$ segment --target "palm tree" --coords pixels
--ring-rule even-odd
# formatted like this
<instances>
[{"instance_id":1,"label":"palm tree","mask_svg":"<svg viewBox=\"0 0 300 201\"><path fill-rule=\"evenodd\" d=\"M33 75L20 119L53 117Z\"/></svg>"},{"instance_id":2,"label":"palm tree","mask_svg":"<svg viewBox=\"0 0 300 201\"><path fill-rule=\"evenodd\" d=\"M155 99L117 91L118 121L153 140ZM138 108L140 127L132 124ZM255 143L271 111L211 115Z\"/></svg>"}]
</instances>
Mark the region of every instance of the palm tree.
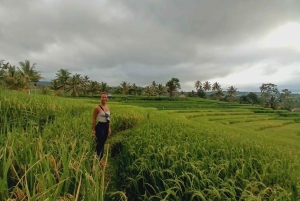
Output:
<instances>
[{"instance_id":1,"label":"palm tree","mask_svg":"<svg viewBox=\"0 0 300 201\"><path fill-rule=\"evenodd\" d=\"M96 81L89 81L88 89L88 93L89 91L92 95L93 98L94 96L95 93L99 93L101 91L101 87L99 83Z\"/></svg>"},{"instance_id":2,"label":"palm tree","mask_svg":"<svg viewBox=\"0 0 300 201\"><path fill-rule=\"evenodd\" d=\"M74 75L67 80L66 92L71 92L71 96L74 97L78 97L80 92L82 91L82 82L80 74L76 74Z\"/></svg>"},{"instance_id":3,"label":"palm tree","mask_svg":"<svg viewBox=\"0 0 300 201\"><path fill-rule=\"evenodd\" d=\"M9 63L5 64L4 65L4 60L0 60L0 77L2 82L3 79L6 75L6 71L8 67Z\"/></svg>"},{"instance_id":4,"label":"palm tree","mask_svg":"<svg viewBox=\"0 0 300 201\"><path fill-rule=\"evenodd\" d=\"M210 91L211 89L211 83L208 81L207 81L203 83L203 87L204 91Z\"/></svg>"},{"instance_id":5,"label":"palm tree","mask_svg":"<svg viewBox=\"0 0 300 201\"><path fill-rule=\"evenodd\" d=\"M234 97L236 96L237 88L233 87L235 86L231 86L229 87L228 87L227 91L227 95L230 101L233 101Z\"/></svg>"},{"instance_id":6,"label":"palm tree","mask_svg":"<svg viewBox=\"0 0 300 201\"><path fill-rule=\"evenodd\" d=\"M6 84L5 80L7 76L7 71L9 64L9 63L4 64L4 60L0 60L0 83L1 85L5 85Z\"/></svg>"},{"instance_id":7,"label":"palm tree","mask_svg":"<svg viewBox=\"0 0 300 201\"><path fill-rule=\"evenodd\" d=\"M215 82L212 86L212 90L215 91L219 91L217 90L221 89L221 85L217 82Z\"/></svg>"},{"instance_id":8,"label":"palm tree","mask_svg":"<svg viewBox=\"0 0 300 201\"><path fill-rule=\"evenodd\" d=\"M58 81L57 79L53 79L52 81L51 79L50 85L51 83L50 88L51 89L55 91L58 91L61 87L61 86Z\"/></svg>"},{"instance_id":9,"label":"palm tree","mask_svg":"<svg viewBox=\"0 0 300 201\"><path fill-rule=\"evenodd\" d=\"M157 91L157 92L160 98L160 95L167 93L167 91L166 87L161 84L158 84Z\"/></svg>"},{"instance_id":10,"label":"palm tree","mask_svg":"<svg viewBox=\"0 0 300 201\"><path fill-rule=\"evenodd\" d=\"M135 93L135 96L137 96L138 88L135 83L131 86L131 90L134 95Z\"/></svg>"},{"instance_id":11,"label":"palm tree","mask_svg":"<svg viewBox=\"0 0 300 201\"><path fill-rule=\"evenodd\" d=\"M107 92L109 88L107 84L108 83L102 82L101 81L100 88L101 92Z\"/></svg>"},{"instance_id":12,"label":"palm tree","mask_svg":"<svg viewBox=\"0 0 300 201\"><path fill-rule=\"evenodd\" d=\"M180 89L179 79L177 78L173 78L167 82L166 85L167 91L170 95L170 97L173 97L175 92L179 89Z\"/></svg>"},{"instance_id":13,"label":"palm tree","mask_svg":"<svg viewBox=\"0 0 300 201\"><path fill-rule=\"evenodd\" d=\"M128 93L128 92L131 86L130 83L128 83L124 81L122 81L122 82L119 86L120 90L124 96L125 95Z\"/></svg>"},{"instance_id":14,"label":"palm tree","mask_svg":"<svg viewBox=\"0 0 300 201\"><path fill-rule=\"evenodd\" d=\"M66 69L60 69L56 74L56 78L62 87L64 92L66 91L66 88L69 77L70 79L71 73Z\"/></svg>"},{"instance_id":15,"label":"palm tree","mask_svg":"<svg viewBox=\"0 0 300 201\"><path fill-rule=\"evenodd\" d=\"M217 93L215 93L217 100L221 100L219 99L224 95L221 87L219 87L216 92Z\"/></svg>"},{"instance_id":16,"label":"palm tree","mask_svg":"<svg viewBox=\"0 0 300 201\"><path fill-rule=\"evenodd\" d=\"M90 80L88 79L90 79L89 76L86 75L81 78L82 80L82 89L85 96L88 92L88 88L89 82Z\"/></svg>"},{"instance_id":17,"label":"palm tree","mask_svg":"<svg viewBox=\"0 0 300 201\"><path fill-rule=\"evenodd\" d=\"M6 76L4 78L5 83L7 84L9 89L13 89L24 88L23 84L20 80L20 76L18 71L17 71L15 66L8 65L7 68Z\"/></svg>"},{"instance_id":18,"label":"palm tree","mask_svg":"<svg viewBox=\"0 0 300 201\"><path fill-rule=\"evenodd\" d=\"M155 95L157 90L157 85L155 81L152 81L152 84L150 86L152 90L153 95Z\"/></svg>"},{"instance_id":19,"label":"palm tree","mask_svg":"<svg viewBox=\"0 0 300 201\"><path fill-rule=\"evenodd\" d=\"M44 79L43 78L40 73L40 72L35 70L36 63L35 65L35 63L31 65L29 60L25 60L25 62L19 62L21 68L22 69L18 68L20 72L21 77L20 78L25 85L25 88L27 88L29 83L32 82L34 83L34 86L36 86L36 84L40 79Z\"/></svg>"},{"instance_id":20,"label":"palm tree","mask_svg":"<svg viewBox=\"0 0 300 201\"><path fill-rule=\"evenodd\" d=\"M153 94L153 90L152 90L151 86L146 86L144 90L143 89L143 93L149 97L150 96Z\"/></svg>"},{"instance_id":21,"label":"palm tree","mask_svg":"<svg viewBox=\"0 0 300 201\"><path fill-rule=\"evenodd\" d=\"M195 83L195 87L197 92L198 90L199 89L203 86L202 85L201 81L197 80Z\"/></svg>"}]
</instances>

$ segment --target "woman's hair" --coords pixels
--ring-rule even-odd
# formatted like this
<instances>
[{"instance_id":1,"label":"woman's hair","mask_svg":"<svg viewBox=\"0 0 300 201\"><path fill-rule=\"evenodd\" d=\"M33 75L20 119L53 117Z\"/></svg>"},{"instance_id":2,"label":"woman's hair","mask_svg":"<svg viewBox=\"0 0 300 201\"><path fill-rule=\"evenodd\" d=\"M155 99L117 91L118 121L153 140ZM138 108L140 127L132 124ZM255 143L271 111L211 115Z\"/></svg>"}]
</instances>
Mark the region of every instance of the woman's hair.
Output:
<instances>
[{"instance_id":1,"label":"woman's hair","mask_svg":"<svg viewBox=\"0 0 300 201\"><path fill-rule=\"evenodd\" d=\"M107 93L105 92L101 92L100 97L103 95L106 95L107 97Z\"/></svg>"}]
</instances>

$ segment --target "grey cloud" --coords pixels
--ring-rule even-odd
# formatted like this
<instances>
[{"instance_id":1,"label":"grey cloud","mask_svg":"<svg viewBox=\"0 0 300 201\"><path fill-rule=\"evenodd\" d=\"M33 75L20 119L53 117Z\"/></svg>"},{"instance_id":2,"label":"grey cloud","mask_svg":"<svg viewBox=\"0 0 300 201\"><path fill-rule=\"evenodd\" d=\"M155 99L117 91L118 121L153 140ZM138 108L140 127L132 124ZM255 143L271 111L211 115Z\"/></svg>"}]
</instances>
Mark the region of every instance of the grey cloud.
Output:
<instances>
[{"instance_id":1,"label":"grey cloud","mask_svg":"<svg viewBox=\"0 0 300 201\"><path fill-rule=\"evenodd\" d=\"M171 29L175 32L180 33L185 37L202 43L217 44L224 44L241 42L248 38L256 37L268 31L275 26L279 25L292 19L299 19L299 2L293 1L278 1L274 2L266 1L243 1L231 0L221 1L217 0L203 1L194 0L186 1L177 0L175 1L145 1L141 2L131 1L130 5L126 0L126 5L135 13L144 20L150 20L160 24L160 25Z\"/></svg>"},{"instance_id":2,"label":"grey cloud","mask_svg":"<svg viewBox=\"0 0 300 201\"><path fill-rule=\"evenodd\" d=\"M287 65L299 62L299 52L287 48L263 49L257 45L256 41L278 26L291 21L300 21L300 2L291 0L272 2L268 1L196 0L183 1L179 0L125 1L118 0L81 2L81 0L51 1L40 1L36 0L24 1L0 0L0 54L1 58L16 64L20 61L28 59L36 63L38 68L48 80L54 78L56 71L62 68L85 75L98 80L98 76L105 70L107 74L104 80L110 85L118 85L122 80L139 85L149 85L154 80L158 83L165 83L173 77L178 77L187 91L194 88L189 84L199 79L204 81L219 77L224 77L236 71L270 60L266 67L265 73L273 73ZM271 72L267 69L274 68Z\"/></svg>"}]
</instances>

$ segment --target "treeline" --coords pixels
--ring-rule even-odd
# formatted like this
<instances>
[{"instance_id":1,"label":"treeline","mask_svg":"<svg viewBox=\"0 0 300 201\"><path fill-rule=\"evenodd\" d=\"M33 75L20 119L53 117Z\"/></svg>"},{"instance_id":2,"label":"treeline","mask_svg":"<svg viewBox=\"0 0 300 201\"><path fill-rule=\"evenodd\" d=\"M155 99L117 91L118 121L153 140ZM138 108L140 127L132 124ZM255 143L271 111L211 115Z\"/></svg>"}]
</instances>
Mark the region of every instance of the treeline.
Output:
<instances>
[{"instance_id":1,"label":"treeline","mask_svg":"<svg viewBox=\"0 0 300 201\"><path fill-rule=\"evenodd\" d=\"M287 89L284 89L280 92L275 84L271 83L264 83L259 87L260 91L259 97L256 93L251 92L248 94L237 97L237 88L233 86L227 88L226 94L225 95L220 85L217 81L212 85L208 80L202 83L198 79L195 83L196 92L192 91L189 96L198 96L202 98L216 99L221 101L234 102L232 101L238 102L242 104L261 105L268 108L277 109L281 109L292 110L297 107L299 107L299 100L295 100L291 95L291 91ZM211 89L213 92L208 97L206 92L211 92Z\"/></svg>"},{"instance_id":2,"label":"treeline","mask_svg":"<svg viewBox=\"0 0 300 201\"><path fill-rule=\"evenodd\" d=\"M85 96L89 95L93 96L102 92L106 92L114 94L132 95L139 96L156 96L167 95L171 97L179 96L200 97L200 98L232 102L237 102L244 104L262 105L265 107L276 109L286 109L291 110L299 105L299 101L292 98L291 93L288 89L284 89L280 92L275 84L270 83L262 84L259 88L261 92L259 96L255 93L251 92L247 95L237 97L237 88L234 86L229 86L225 92L217 81L212 84L208 81L202 82L198 80L196 81L194 86L196 91L193 90L187 93L179 90L181 89L180 80L177 78L172 78L164 84L160 83L159 84L154 81L146 87L137 86L135 83L131 84L129 82L123 81L116 87L111 87L105 82L100 82L92 80L87 75L73 74L66 69L60 69L57 72L55 77L51 81L49 86L41 87L41 93L46 94L52 94L56 96L60 96L71 95L72 97ZM39 81L43 79L40 72L35 69L36 65L35 63L31 65L29 61L19 62L20 68L0 60L0 86L13 90L20 90L30 92L31 89L39 88L37 84Z\"/></svg>"},{"instance_id":3,"label":"treeline","mask_svg":"<svg viewBox=\"0 0 300 201\"><path fill-rule=\"evenodd\" d=\"M11 65L9 62L5 63L4 64L4 60L0 60L0 85L12 90L28 90L29 88L32 83L35 87L37 83L38 82L43 78L40 72L36 70L35 69L36 64L35 63L31 65L29 60L25 60L25 62L19 62L20 66L21 67L16 67L15 65Z\"/></svg>"}]
</instances>

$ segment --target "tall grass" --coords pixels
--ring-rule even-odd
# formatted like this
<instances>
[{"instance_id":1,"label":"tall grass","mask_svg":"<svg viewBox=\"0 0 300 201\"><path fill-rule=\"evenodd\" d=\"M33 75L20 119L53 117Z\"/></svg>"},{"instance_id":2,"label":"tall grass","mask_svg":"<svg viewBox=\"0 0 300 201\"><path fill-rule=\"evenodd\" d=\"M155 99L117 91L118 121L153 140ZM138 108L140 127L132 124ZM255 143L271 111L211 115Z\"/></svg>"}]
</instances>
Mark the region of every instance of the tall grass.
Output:
<instances>
[{"instance_id":1,"label":"tall grass","mask_svg":"<svg viewBox=\"0 0 300 201\"><path fill-rule=\"evenodd\" d=\"M265 142L263 137L254 132L246 132L242 133L237 129L228 130L217 128L213 122L204 124L186 121L184 116L175 116L153 111L149 122L124 133L123 150L116 161L119 188L124 189L128 196L129 200L295 200L299 199L300 182L299 165L299 152L291 154L289 150L282 150L270 143Z\"/></svg>"},{"instance_id":2,"label":"tall grass","mask_svg":"<svg viewBox=\"0 0 300 201\"><path fill-rule=\"evenodd\" d=\"M119 103L111 102L112 125L112 135L109 139L106 148L105 160L109 162L109 169L100 167L94 151L94 140L91 134L91 119L93 108L99 102L95 100L63 98L1 91L0 98L0 200L14 199L19 200L181 200L299 200L300 180L299 164L300 154L297 145L266 141L272 138L262 135L267 133L267 127L261 131L253 131L253 129L241 129L236 126L245 123L260 125L253 119L258 118L263 121L275 120L297 124L293 119L299 116L285 115L287 111L280 111L280 117L278 113L260 112L261 108L241 107L237 105L204 100L198 102L194 100L162 101L155 106L163 111L149 108L157 103L135 100L131 101L148 108L130 106L130 100ZM218 124L214 121L228 121L230 125ZM161 107L167 107L166 111Z\"/></svg>"},{"instance_id":3,"label":"tall grass","mask_svg":"<svg viewBox=\"0 0 300 201\"><path fill-rule=\"evenodd\" d=\"M2 91L0 95L0 143L1 147L0 152L0 200L14 199L21 200L100 200L105 199L108 180L104 180L105 176L105 169L101 168L94 151L95 142L92 136L91 129L92 112L95 105L87 103L83 100L76 100L31 94L31 95L15 92L4 92ZM111 126L113 132L124 130L132 127L138 123L143 119L143 114L127 115L131 112L121 111L112 116L113 121ZM109 152L106 148L106 158Z\"/></svg>"}]
</instances>

